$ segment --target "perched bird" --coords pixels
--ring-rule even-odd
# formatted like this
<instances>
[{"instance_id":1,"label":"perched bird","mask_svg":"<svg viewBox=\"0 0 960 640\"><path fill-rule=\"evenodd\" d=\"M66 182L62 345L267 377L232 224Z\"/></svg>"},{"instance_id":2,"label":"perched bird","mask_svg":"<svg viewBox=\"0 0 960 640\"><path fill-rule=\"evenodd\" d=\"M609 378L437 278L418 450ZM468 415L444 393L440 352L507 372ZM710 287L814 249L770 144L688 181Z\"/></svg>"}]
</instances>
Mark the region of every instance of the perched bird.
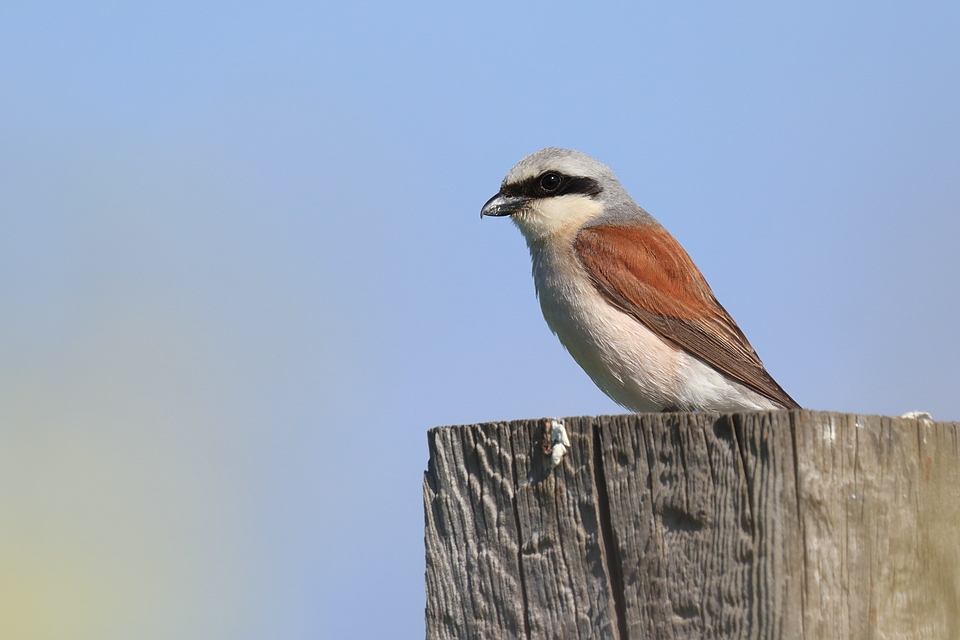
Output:
<instances>
[{"instance_id":1,"label":"perched bird","mask_svg":"<svg viewBox=\"0 0 960 640\"><path fill-rule=\"evenodd\" d=\"M482 207L481 216L510 216L525 238L531 254L535 286L545 320L567 350L605 394L632 411L720 411L800 408L769 374L736 323L716 299L704 277L678 242L648 213L633 201L609 167L578 151L547 147L524 158L506 174L499 192Z\"/></svg>"}]
</instances>

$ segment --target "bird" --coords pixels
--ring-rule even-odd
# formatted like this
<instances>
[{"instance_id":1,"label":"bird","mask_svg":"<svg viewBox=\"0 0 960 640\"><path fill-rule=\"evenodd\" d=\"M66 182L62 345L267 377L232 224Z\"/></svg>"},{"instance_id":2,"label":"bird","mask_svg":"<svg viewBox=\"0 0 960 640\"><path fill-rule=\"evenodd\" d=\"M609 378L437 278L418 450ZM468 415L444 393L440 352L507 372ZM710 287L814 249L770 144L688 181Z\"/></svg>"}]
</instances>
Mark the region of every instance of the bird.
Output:
<instances>
[{"instance_id":1,"label":"bird","mask_svg":"<svg viewBox=\"0 0 960 640\"><path fill-rule=\"evenodd\" d=\"M579 151L549 147L524 157L507 173L498 191L481 208L481 218L509 216L525 238L531 257L535 288L546 323L572 357L604 393L621 406L635 412L719 412L753 410L799 409L800 405L773 379L735 321L719 302L700 271L680 244L658 221L634 201L608 166Z\"/></svg>"}]
</instances>

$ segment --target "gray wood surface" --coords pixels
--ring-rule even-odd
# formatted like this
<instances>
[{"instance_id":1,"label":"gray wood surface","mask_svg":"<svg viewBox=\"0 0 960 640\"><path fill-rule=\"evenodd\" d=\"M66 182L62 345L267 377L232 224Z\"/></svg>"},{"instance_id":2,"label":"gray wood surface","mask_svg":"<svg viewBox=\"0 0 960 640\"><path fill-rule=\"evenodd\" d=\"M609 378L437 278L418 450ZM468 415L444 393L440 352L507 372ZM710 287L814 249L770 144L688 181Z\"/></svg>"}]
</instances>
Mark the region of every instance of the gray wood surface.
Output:
<instances>
[{"instance_id":1,"label":"gray wood surface","mask_svg":"<svg viewBox=\"0 0 960 640\"><path fill-rule=\"evenodd\" d=\"M889 639L960 640L960 423L803 411L731 414L647 414L564 419L572 446L559 466L552 469L544 433L549 420L530 420L431 429L429 436L430 459L424 482L428 640L639 638Z\"/></svg>"}]
</instances>

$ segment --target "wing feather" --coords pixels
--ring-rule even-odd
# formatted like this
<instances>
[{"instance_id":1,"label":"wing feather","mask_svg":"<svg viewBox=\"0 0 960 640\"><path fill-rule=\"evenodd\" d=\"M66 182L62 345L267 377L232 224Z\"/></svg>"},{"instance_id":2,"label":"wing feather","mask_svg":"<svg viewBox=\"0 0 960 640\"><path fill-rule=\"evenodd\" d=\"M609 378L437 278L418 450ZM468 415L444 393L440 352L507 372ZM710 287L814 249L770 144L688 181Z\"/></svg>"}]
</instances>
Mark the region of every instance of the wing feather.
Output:
<instances>
[{"instance_id":1,"label":"wing feather","mask_svg":"<svg viewBox=\"0 0 960 640\"><path fill-rule=\"evenodd\" d=\"M664 228L657 226L631 227L604 225L586 227L579 232L574 244L575 252L599 291L612 303L633 317L661 337L681 348L733 379L762 395L789 408L800 407L767 372L758 356L733 319L717 301L705 279L679 243Z\"/></svg>"}]
</instances>

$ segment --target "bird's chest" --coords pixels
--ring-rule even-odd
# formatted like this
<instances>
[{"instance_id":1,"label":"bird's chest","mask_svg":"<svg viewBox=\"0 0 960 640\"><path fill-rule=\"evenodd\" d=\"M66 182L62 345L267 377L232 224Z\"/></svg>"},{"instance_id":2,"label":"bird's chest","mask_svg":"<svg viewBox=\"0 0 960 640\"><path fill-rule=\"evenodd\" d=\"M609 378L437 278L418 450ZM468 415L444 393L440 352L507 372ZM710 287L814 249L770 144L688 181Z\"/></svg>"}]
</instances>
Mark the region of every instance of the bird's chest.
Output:
<instances>
[{"instance_id":1,"label":"bird's chest","mask_svg":"<svg viewBox=\"0 0 960 640\"><path fill-rule=\"evenodd\" d=\"M588 339L596 333L596 325L602 322L597 304L602 301L588 275L571 248L567 251L563 248L548 247L535 251L531 251L533 260L533 277L538 297L545 319L552 330L566 343L565 338Z\"/></svg>"},{"instance_id":2,"label":"bird's chest","mask_svg":"<svg viewBox=\"0 0 960 640\"><path fill-rule=\"evenodd\" d=\"M592 376L602 374L620 378L627 368L632 374L646 377L644 364L653 362L656 369L671 367L675 349L664 344L662 340L642 324L609 303L599 292L572 249L572 242L565 247L560 243L533 253L533 275L542 311L548 325L574 357ZM659 377L666 372L662 371L648 373Z\"/></svg>"},{"instance_id":3,"label":"bird's chest","mask_svg":"<svg viewBox=\"0 0 960 640\"><path fill-rule=\"evenodd\" d=\"M636 410L656 410L663 392L673 384L679 365L677 350L666 344L648 328L610 304L598 291L574 252L571 241L569 248L545 247L537 251L531 250L533 261L533 275L542 311L547 324L578 363L600 387L617 401Z\"/></svg>"}]
</instances>

